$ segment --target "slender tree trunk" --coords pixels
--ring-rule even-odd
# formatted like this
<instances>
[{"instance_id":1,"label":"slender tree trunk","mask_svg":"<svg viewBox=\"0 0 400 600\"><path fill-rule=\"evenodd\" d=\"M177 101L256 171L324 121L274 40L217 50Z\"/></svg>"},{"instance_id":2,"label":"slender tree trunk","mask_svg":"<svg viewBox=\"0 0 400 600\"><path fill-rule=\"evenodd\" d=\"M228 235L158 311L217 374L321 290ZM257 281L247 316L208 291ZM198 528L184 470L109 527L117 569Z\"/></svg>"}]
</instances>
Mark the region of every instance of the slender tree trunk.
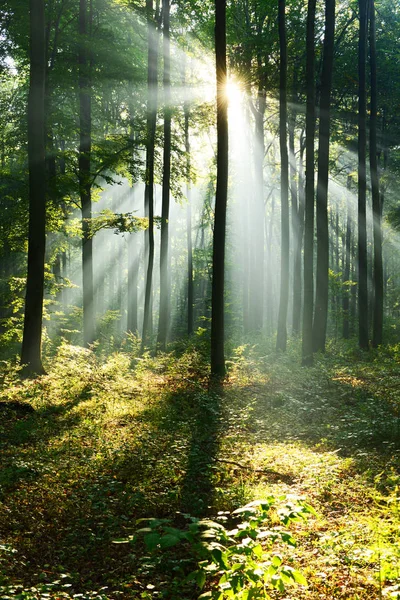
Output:
<instances>
[{"instance_id":1,"label":"slender tree trunk","mask_svg":"<svg viewBox=\"0 0 400 600\"><path fill-rule=\"evenodd\" d=\"M347 215L346 222L345 247L343 277L343 284L344 284L342 301L343 321L343 326L342 333L344 339L349 339L350 334L349 321L350 296L351 290L349 286L350 278L350 268L351 246L351 207L349 201L347 201ZM347 186L350 187L350 178L349 176Z\"/></svg>"},{"instance_id":2,"label":"slender tree trunk","mask_svg":"<svg viewBox=\"0 0 400 600\"><path fill-rule=\"evenodd\" d=\"M374 295L373 318L373 332L372 343L375 348L382 344L383 320L383 276L382 243L381 212L380 201L379 180L377 156L377 77L376 44L375 5L374 0L370 0L370 67L371 87L370 124L370 164L373 218L374 257L373 262L374 270L373 275Z\"/></svg>"},{"instance_id":3,"label":"slender tree trunk","mask_svg":"<svg viewBox=\"0 0 400 600\"><path fill-rule=\"evenodd\" d=\"M288 124L289 152L289 169L290 187L291 209L291 218L293 249L292 253L293 261L293 277L292 290L293 296L292 319L292 329L293 335L299 334L299 323L295 321L295 299L294 299L296 280L298 273L295 268L297 259L296 252L298 248L299 220L298 183L296 175L295 135L296 115L297 111L296 106L296 77L294 68L293 79L292 94L290 114Z\"/></svg>"},{"instance_id":4,"label":"slender tree trunk","mask_svg":"<svg viewBox=\"0 0 400 600\"><path fill-rule=\"evenodd\" d=\"M307 89L306 112L306 168L305 201L305 227L304 250L304 292L303 315L302 356L302 365L311 365L313 361L312 332L313 308L313 291L314 287L313 268L314 224L314 159L315 113L315 85L314 81L315 61L314 35L315 25L316 0L308 0L307 25L306 46L307 50L306 63L306 85Z\"/></svg>"},{"instance_id":5,"label":"slender tree trunk","mask_svg":"<svg viewBox=\"0 0 400 600\"><path fill-rule=\"evenodd\" d=\"M249 298L249 311L250 329L254 332L261 332L263 325L264 291L264 216L265 212L264 199L264 155L265 151L264 136L264 120L266 105L265 77L260 77L258 88L257 108L255 112L255 140L254 159L255 185L254 202L252 216L252 224L251 255L250 266L251 268ZM262 70L262 62L259 56L258 61L259 70Z\"/></svg>"},{"instance_id":6,"label":"slender tree trunk","mask_svg":"<svg viewBox=\"0 0 400 600\"><path fill-rule=\"evenodd\" d=\"M30 0L30 82L28 102L28 154L29 176L29 222L28 245L28 263L23 338L21 353L21 361L28 373L44 373L41 358L41 347L44 281L45 239L45 223L46 219L45 190L46 171L45 166L45 116L44 112L45 98L45 17L43 0Z\"/></svg>"},{"instance_id":7,"label":"slender tree trunk","mask_svg":"<svg viewBox=\"0 0 400 600\"><path fill-rule=\"evenodd\" d=\"M276 349L282 351L286 351L287 337L287 320L289 289L289 239L290 237L288 187L289 189L288 174L287 126L287 49L285 15L285 9L286 5L285 0L278 0L278 22L280 46L280 86L279 119L279 131L281 166L281 258L280 281L280 302L279 307Z\"/></svg>"},{"instance_id":8,"label":"slender tree trunk","mask_svg":"<svg viewBox=\"0 0 400 600\"><path fill-rule=\"evenodd\" d=\"M171 87L170 64L170 0L163 0L163 47L164 69L163 87L164 91L164 135L163 158L162 203L161 228L160 257L160 307L159 316L158 345L161 350L165 350L167 341L169 314L170 297L169 282L169 216L170 194L171 160Z\"/></svg>"},{"instance_id":9,"label":"slender tree trunk","mask_svg":"<svg viewBox=\"0 0 400 600\"><path fill-rule=\"evenodd\" d=\"M298 175L299 179L298 192L297 229L297 233L293 271L293 330L293 334L297 336L300 332L301 322L302 292L302 248L304 228L304 210L305 206L304 189L304 170L303 163L305 146L302 138L300 141L300 153Z\"/></svg>"},{"instance_id":10,"label":"slender tree trunk","mask_svg":"<svg viewBox=\"0 0 400 600\"><path fill-rule=\"evenodd\" d=\"M138 332L138 272L139 262L137 238L138 234L136 233L131 233L128 239L128 299L127 322L127 330L133 333Z\"/></svg>"},{"instance_id":11,"label":"slender tree trunk","mask_svg":"<svg viewBox=\"0 0 400 600\"><path fill-rule=\"evenodd\" d=\"M186 192L188 204L187 207L187 249L188 253L187 272L188 276L187 289L188 306L187 319L187 332L189 336L193 334L194 318L194 293L193 270L193 255L192 232L192 221L191 198L191 182L190 171L191 167L190 154L189 119L190 114L188 102L184 106L185 128L185 141L186 163Z\"/></svg>"},{"instance_id":12,"label":"slender tree trunk","mask_svg":"<svg viewBox=\"0 0 400 600\"><path fill-rule=\"evenodd\" d=\"M328 218L328 195L329 161L330 111L334 46L335 14L335 0L326 0L325 25L325 33L323 53L320 108L318 167L317 200L317 262L315 310L313 326L313 350L325 352L326 335L328 314L329 270L329 241Z\"/></svg>"},{"instance_id":13,"label":"slender tree trunk","mask_svg":"<svg viewBox=\"0 0 400 600\"><path fill-rule=\"evenodd\" d=\"M223 377L225 373L224 334L224 294L225 260L226 214L227 204L228 172L228 106L226 92L227 73L226 58L226 0L215 0L215 41L216 63L217 97L217 176L213 247L212 300L211 337L211 372L213 376Z\"/></svg>"},{"instance_id":14,"label":"slender tree trunk","mask_svg":"<svg viewBox=\"0 0 400 600\"><path fill-rule=\"evenodd\" d=\"M153 17L153 0L146 0L146 5L148 24L148 88L147 121L146 173L145 178L145 214L148 218L149 223L148 228L145 233L146 246L145 251L145 263L147 261L143 326L142 339L142 352L147 345L147 338L151 329L152 311L152 282L154 262L154 161L155 139L157 112L157 74L158 52L158 40Z\"/></svg>"},{"instance_id":15,"label":"slender tree trunk","mask_svg":"<svg viewBox=\"0 0 400 600\"><path fill-rule=\"evenodd\" d=\"M368 317L367 250L366 211L366 54L367 22L367 6L368 0L359 0L359 14L360 18L359 41L359 104L358 127L358 309L359 331L359 346L363 349L368 349Z\"/></svg>"},{"instance_id":16,"label":"slender tree trunk","mask_svg":"<svg viewBox=\"0 0 400 600\"><path fill-rule=\"evenodd\" d=\"M82 214L82 278L83 300L83 345L91 344L95 337L94 314L93 252L93 243L90 231L90 223L92 215L91 208L91 183L90 179L91 149L91 106L90 61L88 55L88 43L90 35L91 8L88 12L87 0L80 0L79 7L79 37L80 41L79 52L79 93L80 115L80 139L78 165L79 169L79 186Z\"/></svg>"}]
</instances>

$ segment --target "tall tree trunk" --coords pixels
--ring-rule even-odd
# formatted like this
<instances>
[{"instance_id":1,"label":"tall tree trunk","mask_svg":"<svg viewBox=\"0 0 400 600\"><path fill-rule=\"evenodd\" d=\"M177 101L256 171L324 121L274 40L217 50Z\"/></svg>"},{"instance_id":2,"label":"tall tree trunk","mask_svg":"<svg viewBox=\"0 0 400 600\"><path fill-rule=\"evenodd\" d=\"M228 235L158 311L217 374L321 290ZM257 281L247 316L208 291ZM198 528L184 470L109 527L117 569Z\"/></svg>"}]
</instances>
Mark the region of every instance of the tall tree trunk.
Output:
<instances>
[{"instance_id":1,"label":"tall tree trunk","mask_svg":"<svg viewBox=\"0 0 400 600\"><path fill-rule=\"evenodd\" d=\"M211 372L213 376L223 377L225 373L224 338L224 294L225 260L226 216L227 202L228 174L228 105L226 91L227 76L226 55L226 0L215 0L215 42L217 93L217 176L213 246L212 299L211 336Z\"/></svg>"},{"instance_id":2,"label":"tall tree trunk","mask_svg":"<svg viewBox=\"0 0 400 600\"><path fill-rule=\"evenodd\" d=\"M359 15L360 19L359 30L359 104L358 127L358 309L359 331L359 346L363 349L368 349L368 309L367 268L367 243L366 220L366 55L367 23L367 6L368 0L359 0Z\"/></svg>"},{"instance_id":3,"label":"tall tree trunk","mask_svg":"<svg viewBox=\"0 0 400 600\"><path fill-rule=\"evenodd\" d=\"M193 270L193 255L192 232L191 190L191 182L190 171L191 167L190 152L189 121L190 112L188 103L186 101L184 107L185 127L185 141L186 163L186 192L188 204L187 207L187 249L188 253L187 270L188 277L187 286L188 311L187 316L187 332L189 336L193 334L194 318L194 293Z\"/></svg>"},{"instance_id":4,"label":"tall tree trunk","mask_svg":"<svg viewBox=\"0 0 400 600\"><path fill-rule=\"evenodd\" d=\"M128 297L127 320L127 330L133 333L138 332L138 273L139 265L138 236L138 232L134 232L129 235L128 240Z\"/></svg>"},{"instance_id":5,"label":"tall tree trunk","mask_svg":"<svg viewBox=\"0 0 400 600\"><path fill-rule=\"evenodd\" d=\"M44 373L41 358L41 347L44 283L45 237L45 223L46 219L45 194L46 171L45 164L45 116L44 112L45 98L45 23L44 0L30 0L30 82L28 102L28 153L29 175L29 222L28 245L28 264L23 337L21 353L21 362L25 366L27 373Z\"/></svg>"},{"instance_id":6,"label":"tall tree trunk","mask_svg":"<svg viewBox=\"0 0 400 600\"><path fill-rule=\"evenodd\" d=\"M80 139L78 165L79 171L79 186L82 214L82 278L83 300L83 345L91 344L95 337L94 312L93 254L93 243L90 231L90 223L92 215L90 170L91 160L91 95L90 72L90 60L88 54L88 43L90 38L91 14L91 6L88 12L87 0L80 0L79 7L79 92L80 118Z\"/></svg>"},{"instance_id":7,"label":"tall tree trunk","mask_svg":"<svg viewBox=\"0 0 400 600\"><path fill-rule=\"evenodd\" d=\"M344 339L349 339L350 334L349 321L350 297L351 290L349 285L350 279L350 269L351 247L351 206L348 198L347 200L347 215L346 222L345 243L344 258L343 281L344 286L343 291L342 303L343 321L343 325L342 334ZM347 186L349 190L351 178L348 177Z\"/></svg>"},{"instance_id":8,"label":"tall tree trunk","mask_svg":"<svg viewBox=\"0 0 400 600\"><path fill-rule=\"evenodd\" d=\"M300 332L301 322L302 292L302 248L304 228L305 191L304 188L304 168L303 164L305 147L303 137L300 140L300 152L298 174L299 179L298 192L297 227L297 232L293 271L293 322L292 326L293 334L297 336Z\"/></svg>"},{"instance_id":9,"label":"tall tree trunk","mask_svg":"<svg viewBox=\"0 0 400 600\"><path fill-rule=\"evenodd\" d=\"M374 0L370 0L370 84L371 91L370 120L370 164L372 199L373 221L374 255L373 262L374 269L373 274L374 297L373 314L373 330L372 343L375 348L382 344L383 324L383 275L382 242L381 214L377 152L377 75L376 42L375 5Z\"/></svg>"},{"instance_id":10,"label":"tall tree trunk","mask_svg":"<svg viewBox=\"0 0 400 600\"><path fill-rule=\"evenodd\" d=\"M282 351L286 351L287 337L287 319L289 288L289 211L288 189L289 185L288 178L287 122L287 50L285 16L285 0L278 0L278 21L280 48L280 90L279 113L279 131L281 166L281 257L280 280L280 302L279 307L276 349Z\"/></svg>"},{"instance_id":11,"label":"tall tree trunk","mask_svg":"<svg viewBox=\"0 0 400 600\"><path fill-rule=\"evenodd\" d=\"M170 194L171 160L171 87L170 64L170 0L163 0L163 47L164 69L163 85L164 93L164 135L163 158L162 203L161 228L160 257L160 303L159 316L158 345L161 350L165 350L167 341L169 314L170 297L169 282L169 216Z\"/></svg>"},{"instance_id":12,"label":"tall tree trunk","mask_svg":"<svg viewBox=\"0 0 400 600\"><path fill-rule=\"evenodd\" d=\"M313 361L312 332L313 310L313 292L314 288L313 267L314 227L314 158L315 152L314 147L315 125L315 84L314 80L315 62L315 51L314 47L316 0L308 0L306 46L307 50L306 61L306 86L307 90L306 111L306 169L305 202L304 273L303 331L302 340L302 365L311 365Z\"/></svg>"},{"instance_id":13,"label":"tall tree trunk","mask_svg":"<svg viewBox=\"0 0 400 600\"><path fill-rule=\"evenodd\" d=\"M253 232L251 242L251 258L250 262L251 272L250 276L249 311L250 329L254 332L262 331L263 323L264 295L264 217L265 213L264 198L264 156L265 152L264 135L264 120L266 104L265 77L260 76L258 87L257 107L255 111L255 144L254 155L255 189L251 228ZM258 67L260 71L263 69L261 57L258 57Z\"/></svg>"},{"instance_id":14,"label":"tall tree trunk","mask_svg":"<svg viewBox=\"0 0 400 600\"><path fill-rule=\"evenodd\" d=\"M146 245L145 252L145 263L147 261L143 326L141 347L143 351L147 343L147 338L151 329L152 311L152 282L154 262L154 161L155 139L157 112L157 74L158 52L158 39L153 16L153 0L146 0L146 4L148 27L148 79L147 123L146 154L145 195L145 214L148 218L149 223L148 228L145 232Z\"/></svg>"},{"instance_id":15,"label":"tall tree trunk","mask_svg":"<svg viewBox=\"0 0 400 600\"><path fill-rule=\"evenodd\" d=\"M313 326L313 350L325 352L326 335L328 314L329 268L329 241L328 218L328 195L329 161L330 110L334 46L335 16L335 0L326 0L325 15L325 30L322 71L320 109L318 168L317 197L317 262L315 310Z\"/></svg>"}]
</instances>

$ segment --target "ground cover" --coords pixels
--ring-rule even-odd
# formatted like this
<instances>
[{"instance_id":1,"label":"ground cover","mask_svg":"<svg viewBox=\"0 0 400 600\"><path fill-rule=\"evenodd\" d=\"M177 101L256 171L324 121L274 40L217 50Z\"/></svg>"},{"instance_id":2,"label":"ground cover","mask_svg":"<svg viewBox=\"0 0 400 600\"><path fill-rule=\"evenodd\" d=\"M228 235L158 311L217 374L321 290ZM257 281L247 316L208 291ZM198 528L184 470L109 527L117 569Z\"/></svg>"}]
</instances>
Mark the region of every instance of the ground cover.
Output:
<instances>
[{"instance_id":1,"label":"ground cover","mask_svg":"<svg viewBox=\"0 0 400 600\"><path fill-rule=\"evenodd\" d=\"M262 345L237 347L229 364L229 374L222 389L209 389L207 364L201 344L165 355L139 357L132 347L105 357L94 352L63 344L48 364L48 375L34 380L21 380L11 364L3 364L1 403L25 402L34 408L34 412L22 411L12 405L0 405L0 598L103 598L164 598L188 600L218 590L219 575L211 570L202 590L187 575L196 568L195 546L186 540L170 546L149 548L138 519L160 518L158 527L184 531L191 517L208 517L231 522L231 512L256 499L275 497L304 498L318 514L290 525L297 542L296 548L278 548L290 565L305 575L307 586L294 582L284 590L270 589L270 598L356 600L400 597L399 502L399 463L400 351L396 347L362 356L348 348L334 347L310 369L300 368L295 346L283 357Z\"/></svg>"}]
</instances>

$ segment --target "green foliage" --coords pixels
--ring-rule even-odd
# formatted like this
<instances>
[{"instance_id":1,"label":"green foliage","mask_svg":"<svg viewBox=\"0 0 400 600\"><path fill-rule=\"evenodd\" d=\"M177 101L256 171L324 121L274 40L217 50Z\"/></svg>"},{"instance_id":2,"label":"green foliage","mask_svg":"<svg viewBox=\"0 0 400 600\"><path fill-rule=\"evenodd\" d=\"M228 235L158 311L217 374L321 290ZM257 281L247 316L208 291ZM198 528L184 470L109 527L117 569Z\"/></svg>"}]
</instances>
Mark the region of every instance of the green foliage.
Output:
<instances>
[{"instance_id":1,"label":"green foliage","mask_svg":"<svg viewBox=\"0 0 400 600\"><path fill-rule=\"evenodd\" d=\"M282 495L254 501L234 511L232 515L219 515L218 520L197 519L184 514L187 524L185 530L172 527L170 519L143 519L138 522L146 521L148 526L138 530L131 540L136 543L138 533L143 535L146 549L149 553L168 551L168 549L182 543L186 544L188 553L195 555L199 568L187 575L185 582L195 581L200 590L206 587L211 589L198 597L219 600L232 598L245 600L269 597L266 590L274 589L284 593L287 585L307 585L305 577L285 561L281 553L287 548L296 546L293 536L286 528L292 523L303 519L310 514L316 515L314 510L300 498ZM223 523L229 520L234 529L228 529ZM114 543L124 543L128 540L114 540Z\"/></svg>"}]
</instances>

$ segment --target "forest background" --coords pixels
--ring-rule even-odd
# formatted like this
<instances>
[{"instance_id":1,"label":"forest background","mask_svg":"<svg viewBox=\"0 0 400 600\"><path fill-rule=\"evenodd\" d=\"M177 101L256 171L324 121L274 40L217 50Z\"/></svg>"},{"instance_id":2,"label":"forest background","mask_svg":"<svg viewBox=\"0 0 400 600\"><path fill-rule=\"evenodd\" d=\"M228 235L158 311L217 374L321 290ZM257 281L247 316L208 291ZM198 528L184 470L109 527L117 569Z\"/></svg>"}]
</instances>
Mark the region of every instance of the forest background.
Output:
<instances>
[{"instance_id":1,"label":"forest background","mask_svg":"<svg viewBox=\"0 0 400 600\"><path fill-rule=\"evenodd\" d=\"M2 362L5 464L0 478L4 531L2 592L8 597L189 597L205 586L204 598L288 597L287 586L300 584L304 598L398 597L398 445L399 209L398 200L400 76L400 9L394 1L324 2L309 1L123 2L52 0L4 1L0 9L0 347ZM257 477L263 478L267 500L247 509L257 543L245 545L243 535L198 519L230 512L259 495ZM281 557L294 542L284 528L292 522L303 537L300 556ZM39 523L30 522L24 497L35 489L40 499ZM158 519L139 535L123 522L149 516L148 503ZM328 521L323 526L303 497L305 492ZM173 432L181 442L179 460L169 453ZM86 516L67 525L74 501ZM45 521L53 522L47 534L50 556L40 541ZM71 596L55 576L59 572L71 579ZM112 544L118 540L127 552L112 558ZM54 513L63 533L60 545L54 537ZM142 461L157 465L160 486ZM81 535L95 528L94 540L76 543ZM290 566L296 560L308 572L309 588L300 570ZM190 547L187 565L175 546ZM91 544L100 557L98 566L89 560ZM61 471L67 498L54 483ZM25 528L4 516L22 514ZM310 562L313 551L322 565L317 573ZM186 531L179 515L183 512L193 525ZM306 513L314 515L303 528L297 523ZM202 526L215 541L207 549ZM74 488L81 477L86 482L79 494ZM345 532L350 513L355 529ZM271 522L267 516L283 503ZM43 501L54 484L53 498Z\"/></svg>"}]
</instances>

